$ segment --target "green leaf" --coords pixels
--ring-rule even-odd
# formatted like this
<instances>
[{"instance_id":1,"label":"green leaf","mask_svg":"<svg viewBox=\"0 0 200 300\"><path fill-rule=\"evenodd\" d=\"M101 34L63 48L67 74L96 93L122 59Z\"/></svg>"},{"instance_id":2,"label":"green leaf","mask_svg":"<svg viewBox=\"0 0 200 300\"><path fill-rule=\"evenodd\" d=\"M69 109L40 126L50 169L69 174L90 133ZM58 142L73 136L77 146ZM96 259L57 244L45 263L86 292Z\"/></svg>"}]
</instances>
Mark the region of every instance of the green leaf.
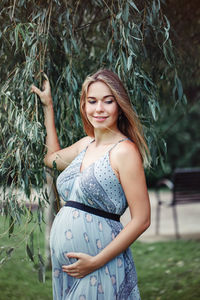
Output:
<instances>
[{"instance_id":1,"label":"green leaf","mask_svg":"<svg viewBox=\"0 0 200 300\"><path fill-rule=\"evenodd\" d=\"M70 53L66 39L65 39L63 44L64 46L64 47L66 54L69 54Z\"/></svg>"},{"instance_id":2,"label":"green leaf","mask_svg":"<svg viewBox=\"0 0 200 300\"><path fill-rule=\"evenodd\" d=\"M135 4L132 0L128 0L128 2L139 14L140 12Z\"/></svg>"},{"instance_id":3,"label":"green leaf","mask_svg":"<svg viewBox=\"0 0 200 300\"><path fill-rule=\"evenodd\" d=\"M186 106L187 102L187 98L185 94L183 96L183 102Z\"/></svg>"},{"instance_id":4,"label":"green leaf","mask_svg":"<svg viewBox=\"0 0 200 300\"><path fill-rule=\"evenodd\" d=\"M157 120L156 107L155 102L148 101L149 106L154 120L156 121Z\"/></svg>"},{"instance_id":5,"label":"green leaf","mask_svg":"<svg viewBox=\"0 0 200 300\"><path fill-rule=\"evenodd\" d=\"M45 282L45 268L44 261L40 253L38 253L38 259L39 263L38 276L39 281L43 283Z\"/></svg>"},{"instance_id":6,"label":"green leaf","mask_svg":"<svg viewBox=\"0 0 200 300\"><path fill-rule=\"evenodd\" d=\"M183 89L182 84L179 78L178 77L177 75L175 78L175 81L178 93L178 99L181 100L183 96Z\"/></svg>"},{"instance_id":7,"label":"green leaf","mask_svg":"<svg viewBox=\"0 0 200 300\"><path fill-rule=\"evenodd\" d=\"M129 56L127 62L127 66L128 72L130 70L132 63L132 56Z\"/></svg>"},{"instance_id":8,"label":"green leaf","mask_svg":"<svg viewBox=\"0 0 200 300\"><path fill-rule=\"evenodd\" d=\"M128 21L129 13L129 7L128 3L126 3L125 8L125 10L123 12L122 17L125 23L129 22Z\"/></svg>"},{"instance_id":9,"label":"green leaf","mask_svg":"<svg viewBox=\"0 0 200 300\"><path fill-rule=\"evenodd\" d=\"M119 19L121 18L122 14L122 12L120 12L116 15L116 19L120 20Z\"/></svg>"},{"instance_id":10,"label":"green leaf","mask_svg":"<svg viewBox=\"0 0 200 300\"><path fill-rule=\"evenodd\" d=\"M45 283L45 267L43 265L39 264L38 274L38 278L40 282Z\"/></svg>"},{"instance_id":11,"label":"green leaf","mask_svg":"<svg viewBox=\"0 0 200 300\"><path fill-rule=\"evenodd\" d=\"M12 256L11 255L14 250L14 248L12 247L10 248L7 250L6 249L6 253L8 256Z\"/></svg>"},{"instance_id":12,"label":"green leaf","mask_svg":"<svg viewBox=\"0 0 200 300\"><path fill-rule=\"evenodd\" d=\"M166 141L162 138L161 140L162 144L162 149L163 149L165 156L167 153L167 145Z\"/></svg>"},{"instance_id":13,"label":"green leaf","mask_svg":"<svg viewBox=\"0 0 200 300\"><path fill-rule=\"evenodd\" d=\"M9 236L10 238L14 230L14 220L12 216L10 216L9 225Z\"/></svg>"},{"instance_id":14,"label":"green leaf","mask_svg":"<svg viewBox=\"0 0 200 300\"><path fill-rule=\"evenodd\" d=\"M32 255L33 257L34 255L34 237L33 230L30 234L30 248Z\"/></svg>"},{"instance_id":15,"label":"green leaf","mask_svg":"<svg viewBox=\"0 0 200 300\"><path fill-rule=\"evenodd\" d=\"M28 244L26 246L26 251L28 255L29 259L30 258L33 263L34 261L34 259L33 254Z\"/></svg>"},{"instance_id":16,"label":"green leaf","mask_svg":"<svg viewBox=\"0 0 200 300\"><path fill-rule=\"evenodd\" d=\"M15 38L16 50L17 50L19 45L18 41L19 29L20 24L19 24L17 25L16 25L14 33L15 33Z\"/></svg>"},{"instance_id":17,"label":"green leaf","mask_svg":"<svg viewBox=\"0 0 200 300\"><path fill-rule=\"evenodd\" d=\"M77 53L79 53L80 52L76 42L72 37L71 40L71 41L76 52Z\"/></svg>"}]
</instances>

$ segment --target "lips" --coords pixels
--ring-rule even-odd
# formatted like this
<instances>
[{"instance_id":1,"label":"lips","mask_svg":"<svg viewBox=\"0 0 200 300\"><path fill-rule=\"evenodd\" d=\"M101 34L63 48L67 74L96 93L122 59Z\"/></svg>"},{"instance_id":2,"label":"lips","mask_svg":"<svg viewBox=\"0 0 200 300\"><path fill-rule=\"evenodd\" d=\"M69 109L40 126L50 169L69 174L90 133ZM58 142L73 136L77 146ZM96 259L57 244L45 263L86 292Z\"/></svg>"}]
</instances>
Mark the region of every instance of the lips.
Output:
<instances>
[{"instance_id":1,"label":"lips","mask_svg":"<svg viewBox=\"0 0 200 300\"><path fill-rule=\"evenodd\" d=\"M106 119L108 117L106 116L94 116L95 119Z\"/></svg>"},{"instance_id":2,"label":"lips","mask_svg":"<svg viewBox=\"0 0 200 300\"><path fill-rule=\"evenodd\" d=\"M105 116L94 116L94 119L97 121L101 122L106 120L108 118Z\"/></svg>"}]
</instances>

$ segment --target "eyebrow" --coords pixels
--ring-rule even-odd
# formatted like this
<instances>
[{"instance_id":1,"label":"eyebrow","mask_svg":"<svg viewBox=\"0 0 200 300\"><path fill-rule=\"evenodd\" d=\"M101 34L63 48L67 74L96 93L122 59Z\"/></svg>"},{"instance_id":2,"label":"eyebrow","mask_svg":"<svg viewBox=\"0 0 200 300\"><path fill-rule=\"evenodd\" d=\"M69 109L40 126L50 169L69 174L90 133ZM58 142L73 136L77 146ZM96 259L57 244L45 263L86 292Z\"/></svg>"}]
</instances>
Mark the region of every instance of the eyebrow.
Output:
<instances>
[{"instance_id":1,"label":"eyebrow","mask_svg":"<svg viewBox=\"0 0 200 300\"><path fill-rule=\"evenodd\" d=\"M107 95L102 98L104 99L110 97L116 98L112 95ZM87 99L91 98L89 99L95 99L96 101L96 97L90 96L88 96Z\"/></svg>"}]
</instances>

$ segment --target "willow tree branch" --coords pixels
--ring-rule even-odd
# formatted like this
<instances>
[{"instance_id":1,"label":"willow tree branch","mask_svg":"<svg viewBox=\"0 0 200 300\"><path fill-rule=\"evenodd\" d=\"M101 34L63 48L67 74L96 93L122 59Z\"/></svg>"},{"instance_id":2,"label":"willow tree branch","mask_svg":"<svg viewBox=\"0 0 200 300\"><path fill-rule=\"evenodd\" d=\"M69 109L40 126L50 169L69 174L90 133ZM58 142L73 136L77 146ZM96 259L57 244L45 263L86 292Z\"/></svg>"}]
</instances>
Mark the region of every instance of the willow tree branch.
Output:
<instances>
[{"instance_id":1,"label":"willow tree branch","mask_svg":"<svg viewBox=\"0 0 200 300\"><path fill-rule=\"evenodd\" d=\"M96 21L90 22L86 24L84 24L78 28L75 28L75 32L77 32L86 28L90 26L91 25L93 25L101 22L110 18L111 15L109 15L104 18Z\"/></svg>"}]
</instances>

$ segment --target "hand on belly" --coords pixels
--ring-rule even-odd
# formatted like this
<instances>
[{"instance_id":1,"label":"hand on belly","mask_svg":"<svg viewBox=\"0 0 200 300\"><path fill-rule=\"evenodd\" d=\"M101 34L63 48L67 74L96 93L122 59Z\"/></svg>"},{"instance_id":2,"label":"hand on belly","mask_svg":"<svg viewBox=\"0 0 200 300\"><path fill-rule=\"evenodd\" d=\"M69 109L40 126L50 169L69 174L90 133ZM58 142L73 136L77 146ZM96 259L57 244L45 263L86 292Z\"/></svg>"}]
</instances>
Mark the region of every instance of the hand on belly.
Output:
<instances>
[{"instance_id":1,"label":"hand on belly","mask_svg":"<svg viewBox=\"0 0 200 300\"><path fill-rule=\"evenodd\" d=\"M76 253L70 252L72 253L68 253L67 256L69 258L75 258L78 260L74 263L69 265L64 265L62 266L62 270L72 277L81 278L82 278L91 273L94 271L95 271L94 257L87 254L81 253Z\"/></svg>"}]
</instances>

